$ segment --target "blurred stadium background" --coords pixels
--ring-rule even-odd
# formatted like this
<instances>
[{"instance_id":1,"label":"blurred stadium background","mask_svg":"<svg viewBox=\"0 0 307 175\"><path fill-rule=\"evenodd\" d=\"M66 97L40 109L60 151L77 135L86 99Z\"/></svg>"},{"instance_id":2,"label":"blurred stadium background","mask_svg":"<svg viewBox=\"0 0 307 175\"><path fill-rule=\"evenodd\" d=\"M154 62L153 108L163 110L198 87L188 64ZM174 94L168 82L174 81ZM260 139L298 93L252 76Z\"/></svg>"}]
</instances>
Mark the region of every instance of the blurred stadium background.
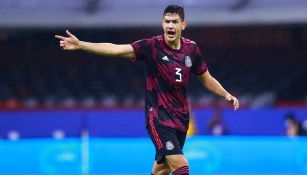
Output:
<instances>
[{"instance_id":1,"label":"blurred stadium background","mask_svg":"<svg viewBox=\"0 0 307 175\"><path fill-rule=\"evenodd\" d=\"M117 59L104 58L81 52L63 52L54 38L55 34L63 34L67 28L82 40L97 42L128 43L162 33L161 25L162 13L165 6L171 3L184 5L189 26L183 35L197 42L204 55L211 73L232 93L239 97L242 108L235 112L222 100L204 90L196 78L191 80L188 90L193 116L192 132L186 143L185 153L190 162L192 174L233 175L307 175L307 141L306 137L307 123L307 0L180 0L121 0L0 0L0 175L19 174L106 175L150 174L154 148L147 137L145 128L143 107L144 89L144 67L142 63L134 63ZM226 130L223 134L219 126L211 131L212 119L217 114L221 115ZM292 124L286 119L296 119Z\"/></svg>"}]
</instances>

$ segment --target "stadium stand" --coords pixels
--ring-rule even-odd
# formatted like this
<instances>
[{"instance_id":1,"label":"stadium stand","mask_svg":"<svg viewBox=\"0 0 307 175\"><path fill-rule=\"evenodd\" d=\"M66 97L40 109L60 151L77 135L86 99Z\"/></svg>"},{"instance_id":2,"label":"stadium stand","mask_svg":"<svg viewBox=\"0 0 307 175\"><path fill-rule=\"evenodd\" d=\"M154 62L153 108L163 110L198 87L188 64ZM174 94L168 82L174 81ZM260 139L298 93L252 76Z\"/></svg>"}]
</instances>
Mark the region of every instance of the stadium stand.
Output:
<instances>
[{"instance_id":1,"label":"stadium stand","mask_svg":"<svg viewBox=\"0 0 307 175\"><path fill-rule=\"evenodd\" d=\"M79 52L63 52L57 47L58 43L53 37L57 30L25 30L17 32L11 31L2 31L1 49L0 90L0 107L5 108L62 107L66 108L91 107L103 107L126 106L131 107L142 106L144 93L144 75L145 69L140 62L133 63L116 59L110 59ZM222 28L217 27L207 28L194 28L184 35L194 39L200 45L211 72L227 89L239 96L243 106L254 107L272 106L283 103L306 104L307 73L306 62L307 29L303 27L290 26L288 27L254 27L238 28L234 27ZM159 33L159 29L145 28L111 30L74 30L81 39L120 43L129 43L141 38L149 37ZM192 103L197 106L202 106L218 104L218 98L205 92L196 78L192 78L189 88L189 96ZM138 36L133 35L138 32Z\"/></svg>"}]
</instances>

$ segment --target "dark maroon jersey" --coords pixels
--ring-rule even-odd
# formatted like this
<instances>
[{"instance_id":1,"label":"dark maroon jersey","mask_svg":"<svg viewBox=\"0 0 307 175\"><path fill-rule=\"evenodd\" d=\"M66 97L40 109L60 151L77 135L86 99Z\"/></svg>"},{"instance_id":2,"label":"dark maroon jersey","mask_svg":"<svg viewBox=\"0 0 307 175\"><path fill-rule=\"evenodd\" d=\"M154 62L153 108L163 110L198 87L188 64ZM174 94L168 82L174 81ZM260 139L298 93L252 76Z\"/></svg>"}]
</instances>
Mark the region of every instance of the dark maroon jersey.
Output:
<instances>
[{"instance_id":1,"label":"dark maroon jersey","mask_svg":"<svg viewBox=\"0 0 307 175\"><path fill-rule=\"evenodd\" d=\"M181 37L181 48L177 50L168 47L162 35L151 38L137 41L131 44L134 49L136 57L132 60L144 60L147 68L147 78L145 98L145 107L147 126L154 120L158 121L160 125L177 129L181 131L185 131L188 129L189 115L189 108L186 93L186 89L191 73L195 75L201 75L207 71L207 66L198 47L195 42Z\"/></svg>"}]
</instances>

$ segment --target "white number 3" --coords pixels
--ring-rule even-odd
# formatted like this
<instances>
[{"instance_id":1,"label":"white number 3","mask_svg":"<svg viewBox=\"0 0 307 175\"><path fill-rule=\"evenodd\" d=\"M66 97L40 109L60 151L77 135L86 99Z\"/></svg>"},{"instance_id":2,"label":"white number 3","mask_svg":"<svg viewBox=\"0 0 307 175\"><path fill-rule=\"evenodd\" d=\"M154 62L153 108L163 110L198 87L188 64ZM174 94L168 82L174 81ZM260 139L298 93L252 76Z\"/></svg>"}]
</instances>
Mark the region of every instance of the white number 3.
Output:
<instances>
[{"instance_id":1,"label":"white number 3","mask_svg":"<svg viewBox=\"0 0 307 175\"><path fill-rule=\"evenodd\" d=\"M175 68L176 72L175 73L176 77L175 81L178 82L182 82L182 75L181 70L183 69L179 68Z\"/></svg>"}]
</instances>

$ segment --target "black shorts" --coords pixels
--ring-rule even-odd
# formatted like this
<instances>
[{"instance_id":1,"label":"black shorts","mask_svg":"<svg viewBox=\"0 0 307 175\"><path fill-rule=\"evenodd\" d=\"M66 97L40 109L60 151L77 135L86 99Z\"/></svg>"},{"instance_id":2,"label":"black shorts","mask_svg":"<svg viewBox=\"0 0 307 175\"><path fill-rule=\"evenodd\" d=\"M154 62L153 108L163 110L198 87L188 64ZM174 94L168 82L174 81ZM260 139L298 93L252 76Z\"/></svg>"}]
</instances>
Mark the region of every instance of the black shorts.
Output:
<instances>
[{"instance_id":1,"label":"black shorts","mask_svg":"<svg viewBox=\"0 0 307 175\"><path fill-rule=\"evenodd\" d=\"M147 130L150 137L155 146L156 152L155 159L159 165L165 161L165 155L183 154L182 150L183 148L186 137L187 132L183 132L172 128L159 125L157 121L149 121L148 125L147 126Z\"/></svg>"}]
</instances>

